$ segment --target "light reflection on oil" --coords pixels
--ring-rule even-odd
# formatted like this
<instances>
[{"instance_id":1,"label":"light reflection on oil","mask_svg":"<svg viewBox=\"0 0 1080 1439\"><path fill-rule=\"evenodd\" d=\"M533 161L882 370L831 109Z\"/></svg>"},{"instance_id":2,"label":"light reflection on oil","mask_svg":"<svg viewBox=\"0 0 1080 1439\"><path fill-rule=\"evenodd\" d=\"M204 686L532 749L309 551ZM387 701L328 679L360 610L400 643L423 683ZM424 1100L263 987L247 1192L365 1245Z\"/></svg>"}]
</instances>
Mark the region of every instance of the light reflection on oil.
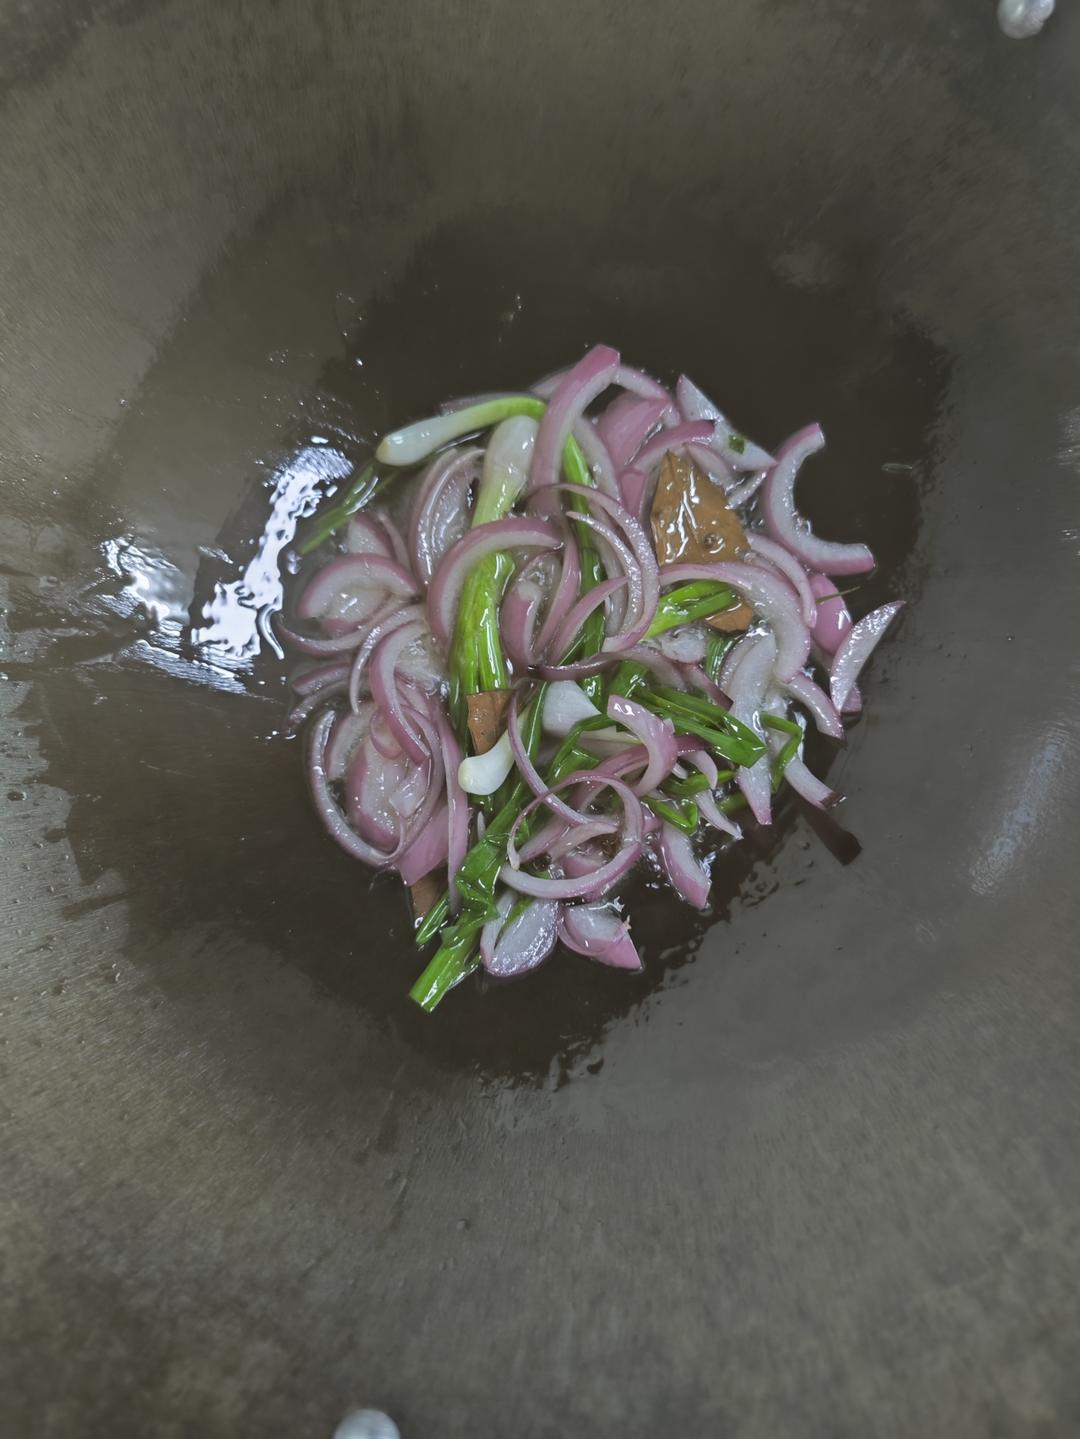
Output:
<instances>
[{"instance_id":1,"label":"light reflection on oil","mask_svg":"<svg viewBox=\"0 0 1080 1439\"><path fill-rule=\"evenodd\" d=\"M202 624L192 626L191 641L208 663L236 670L250 663L270 637L266 616L281 607L283 592L280 567L283 550L291 543L299 520L313 513L321 500L352 472L352 463L338 451L324 445L311 445L300 450L274 475L269 514L253 554L238 580L216 583L213 596L203 607Z\"/></svg>"},{"instance_id":2,"label":"light reflection on oil","mask_svg":"<svg viewBox=\"0 0 1080 1439\"><path fill-rule=\"evenodd\" d=\"M1006 793L990 840L971 865L971 886L975 893L989 897L1006 883L1032 843L1048 827L1056 803L1063 792L1062 773L1071 762L1071 751L1075 748L1076 736L1068 723L1055 722L1048 727L1015 787Z\"/></svg>"}]
</instances>

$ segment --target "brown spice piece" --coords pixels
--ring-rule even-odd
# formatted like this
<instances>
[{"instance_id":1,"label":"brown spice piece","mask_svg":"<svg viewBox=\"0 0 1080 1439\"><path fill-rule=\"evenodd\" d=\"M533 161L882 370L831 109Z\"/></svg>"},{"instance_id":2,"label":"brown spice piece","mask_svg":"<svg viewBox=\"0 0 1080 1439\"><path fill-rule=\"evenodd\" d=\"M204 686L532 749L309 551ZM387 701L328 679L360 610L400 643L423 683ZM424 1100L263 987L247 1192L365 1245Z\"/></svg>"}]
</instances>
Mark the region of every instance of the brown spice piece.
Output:
<instances>
[{"instance_id":1,"label":"brown spice piece","mask_svg":"<svg viewBox=\"0 0 1080 1439\"><path fill-rule=\"evenodd\" d=\"M512 692L507 689L496 689L472 694L467 697L467 722L474 752L481 755L491 749L500 737L505 727L505 719Z\"/></svg>"},{"instance_id":2,"label":"brown spice piece","mask_svg":"<svg viewBox=\"0 0 1080 1439\"><path fill-rule=\"evenodd\" d=\"M657 557L661 565L681 561L696 563L739 559L749 546L741 522L727 501L724 491L687 457L668 451L663 458L650 514L651 525ZM754 613L744 601L710 618L708 624L724 632L744 631L749 625Z\"/></svg>"},{"instance_id":3,"label":"brown spice piece","mask_svg":"<svg viewBox=\"0 0 1080 1439\"><path fill-rule=\"evenodd\" d=\"M417 921L422 920L441 896L445 885L445 876L440 872L433 872L424 876L410 886L414 916Z\"/></svg>"}]
</instances>

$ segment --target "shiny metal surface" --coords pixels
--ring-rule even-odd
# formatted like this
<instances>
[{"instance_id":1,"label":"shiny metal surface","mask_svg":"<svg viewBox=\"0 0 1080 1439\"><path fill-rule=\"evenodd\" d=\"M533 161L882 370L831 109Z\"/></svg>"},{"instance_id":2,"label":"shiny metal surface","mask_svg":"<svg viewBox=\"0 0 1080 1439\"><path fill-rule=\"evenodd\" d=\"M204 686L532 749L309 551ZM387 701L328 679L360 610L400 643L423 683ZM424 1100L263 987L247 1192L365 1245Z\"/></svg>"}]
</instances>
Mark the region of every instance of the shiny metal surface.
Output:
<instances>
[{"instance_id":1,"label":"shiny metal surface","mask_svg":"<svg viewBox=\"0 0 1080 1439\"><path fill-rule=\"evenodd\" d=\"M1002 38L991 5L731 4L550 6L131 1L0 7L0 636L4 907L0 914L0 1373L5 1435L327 1435L351 1407L378 1406L412 1439L463 1435L1046 1436L1080 1431L1080 1103L1076 963L1080 406L1080 16L1068 6L1027 46ZM832 768L863 853L839 866L797 812L717 877L717 913L704 922L642 897L647 973L639 983L561 959L525 985L456 995L429 1021L403 1000L416 966L402 903L320 839L280 725L282 674L258 627L297 508L348 466L376 430L445 396L529 379L600 338L663 374L685 365L766 443L813 417L830 435L829 476L813 514L830 533L869 540L885 558L865 603L901 590L912 605L868 678L869 712Z\"/></svg>"}]
</instances>

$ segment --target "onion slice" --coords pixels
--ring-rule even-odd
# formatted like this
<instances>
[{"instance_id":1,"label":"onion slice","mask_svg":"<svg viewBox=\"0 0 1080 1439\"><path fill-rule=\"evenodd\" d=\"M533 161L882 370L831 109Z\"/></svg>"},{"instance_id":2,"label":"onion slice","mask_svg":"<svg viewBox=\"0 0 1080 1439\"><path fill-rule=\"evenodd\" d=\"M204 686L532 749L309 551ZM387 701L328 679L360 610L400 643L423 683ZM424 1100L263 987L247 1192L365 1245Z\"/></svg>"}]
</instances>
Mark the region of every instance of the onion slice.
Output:
<instances>
[{"instance_id":1,"label":"onion slice","mask_svg":"<svg viewBox=\"0 0 1080 1439\"><path fill-rule=\"evenodd\" d=\"M619 364L619 354L609 347L601 345L593 348L561 379L550 400L540 424L533 456L530 477L530 488L535 489L558 482L564 448L576 422L583 416L587 406L611 384Z\"/></svg>"},{"instance_id":2,"label":"onion slice","mask_svg":"<svg viewBox=\"0 0 1080 1439\"><path fill-rule=\"evenodd\" d=\"M840 714L829 696L807 675L800 673L781 685L782 690L806 709L814 720L817 729L824 734L841 741L845 740L845 732Z\"/></svg>"},{"instance_id":3,"label":"onion slice","mask_svg":"<svg viewBox=\"0 0 1080 1439\"><path fill-rule=\"evenodd\" d=\"M609 903L567 905L563 909L558 924L558 936L567 948L609 966L635 972L643 968L642 960L630 935L628 922Z\"/></svg>"},{"instance_id":4,"label":"onion slice","mask_svg":"<svg viewBox=\"0 0 1080 1439\"><path fill-rule=\"evenodd\" d=\"M646 399L627 393L613 401L596 422L596 429L606 447L612 461L619 470L625 469L654 429L662 422L668 410L668 400L661 398Z\"/></svg>"},{"instance_id":5,"label":"onion slice","mask_svg":"<svg viewBox=\"0 0 1080 1439\"><path fill-rule=\"evenodd\" d=\"M818 573L809 575L809 584L816 603L817 617L812 629L812 640L829 656L833 655L852 627L852 617L843 596L838 593L836 581L824 574Z\"/></svg>"},{"instance_id":6,"label":"onion slice","mask_svg":"<svg viewBox=\"0 0 1080 1439\"><path fill-rule=\"evenodd\" d=\"M512 978L531 971L550 955L555 946L560 905L552 900L536 900L530 903L513 919L508 918L520 898L508 889L502 892L496 902L498 917L485 925L481 934L480 946L482 963L487 972L499 978Z\"/></svg>"},{"instance_id":7,"label":"onion slice","mask_svg":"<svg viewBox=\"0 0 1080 1439\"><path fill-rule=\"evenodd\" d=\"M468 496L470 488L479 477L482 451L474 447L464 450L451 450L437 457L424 474L410 511L409 538L416 572L425 585L429 583L439 561L450 546L463 536L469 525Z\"/></svg>"},{"instance_id":8,"label":"onion slice","mask_svg":"<svg viewBox=\"0 0 1080 1439\"><path fill-rule=\"evenodd\" d=\"M690 836L683 831L665 822L661 827L658 849L661 863L670 882L682 898L693 907L700 910L707 905L711 881L707 870L695 854Z\"/></svg>"},{"instance_id":9,"label":"onion slice","mask_svg":"<svg viewBox=\"0 0 1080 1439\"><path fill-rule=\"evenodd\" d=\"M677 382L676 395L680 410L687 420L711 420L715 427L711 444L734 469L755 471L771 467L775 461L769 453L737 433L719 409L693 382L684 375Z\"/></svg>"},{"instance_id":10,"label":"onion slice","mask_svg":"<svg viewBox=\"0 0 1080 1439\"><path fill-rule=\"evenodd\" d=\"M457 606L468 574L476 563L487 555L510 549L529 549L552 550L560 548L562 541L554 526L544 521L520 518L509 518L475 526L443 556L433 576L428 594L428 611L433 633L442 644L448 644L452 635Z\"/></svg>"},{"instance_id":11,"label":"onion slice","mask_svg":"<svg viewBox=\"0 0 1080 1439\"><path fill-rule=\"evenodd\" d=\"M773 566L789 581L799 598L803 620L811 632L817 620L816 602L810 586L806 572L797 559L780 543L752 531L746 535L751 551Z\"/></svg>"},{"instance_id":12,"label":"onion slice","mask_svg":"<svg viewBox=\"0 0 1080 1439\"><path fill-rule=\"evenodd\" d=\"M787 681L807 662L810 646L810 634L799 610L797 598L788 582L758 566L740 561L721 561L707 564L677 563L661 567L662 582L668 584L694 580L715 580L737 591L763 619L768 621L775 633L777 645L776 674L782 680ZM721 679L722 688L728 689Z\"/></svg>"},{"instance_id":13,"label":"onion slice","mask_svg":"<svg viewBox=\"0 0 1080 1439\"><path fill-rule=\"evenodd\" d=\"M773 635L763 634L750 639L726 687L732 701L731 714L754 731L761 738L765 738L760 714L773 674L777 649ZM761 825L771 824L771 776L767 753L749 767L738 767L735 779L753 814Z\"/></svg>"},{"instance_id":14,"label":"onion slice","mask_svg":"<svg viewBox=\"0 0 1080 1439\"><path fill-rule=\"evenodd\" d=\"M346 852L373 868L384 868L394 863L398 852L385 853L363 840L349 825L333 797L326 768L326 748L335 719L333 712L327 710L313 725L308 739L307 762L308 779L316 811L327 831Z\"/></svg>"},{"instance_id":15,"label":"onion slice","mask_svg":"<svg viewBox=\"0 0 1080 1439\"><path fill-rule=\"evenodd\" d=\"M297 616L302 619L316 619L345 628L354 628L368 619L388 593L402 597L416 596L418 587L415 578L395 561L373 551L360 554L339 556L322 566L305 588L297 606Z\"/></svg>"},{"instance_id":16,"label":"onion slice","mask_svg":"<svg viewBox=\"0 0 1080 1439\"><path fill-rule=\"evenodd\" d=\"M803 462L825 446L824 434L816 423L798 431L780 447L775 464L766 478L762 493L762 513L769 536L784 546L809 569L835 575L862 573L874 569L874 556L866 545L825 541L812 534L796 510L794 496L795 483Z\"/></svg>"},{"instance_id":17,"label":"onion slice","mask_svg":"<svg viewBox=\"0 0 1080 1439\"><path fill-rule=\"evenodd\" d=\"M643 773L634 786L634 791L638 796L650 793L669 775L678 758L674 729L670 721L663 720L632 700L619 695L611 695L607 707L608 718L631 732L647 751L648 762Z\"/></svg>"},{"instance_id":18,"label":"onion slice","mask_svg":"<svg viewBox=\"0 0 1080 1439\"><path fill-rule=\"evenodd\" d=\"M830 691L833 704L842 712L848 702L861 670L894 618L903 606L902 600L880 606L855 624L836 652L830 674Z\"/></svg>"}]
</instances>

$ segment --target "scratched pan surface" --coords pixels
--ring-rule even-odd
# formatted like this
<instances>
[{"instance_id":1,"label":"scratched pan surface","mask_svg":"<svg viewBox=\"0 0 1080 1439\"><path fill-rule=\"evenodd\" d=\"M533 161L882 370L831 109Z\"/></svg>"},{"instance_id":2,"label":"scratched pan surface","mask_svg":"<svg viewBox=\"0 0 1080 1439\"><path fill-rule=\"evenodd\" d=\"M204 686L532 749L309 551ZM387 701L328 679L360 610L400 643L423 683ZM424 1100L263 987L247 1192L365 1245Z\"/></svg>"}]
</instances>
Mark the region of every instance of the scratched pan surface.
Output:
<instances>
[{"instance_id":1,"label":"scratched pan surface","mask_svg":"<svg viewBox=\"0 0 1080 1439\"><path fill-rule=\"evenodd\" d=\"M657 7L117 1L0 6L0 552L3 592L0 1106L0 1373L5 1435L319 1436L356 1402L389 1409L409 1439L473 1436L1043 1436L1080 1430L1080 1057L1076 1046L1077 622L1080 617L1080 14L1067 5L1035 43L1005 42L988 3L888 6L767 0ZM648 970L636 980L559 958L527 985L457 993L429 1020L403 999L417 967L399 894L338 855L310 819L295 749L279 737L283 674L259 629L297 513L349 471L376 431L451 394L526 382L602 338L669 378L685 365L763 442L819 417L832 441L808 507L827 533L870 541L883 563L856 603L901 592L911 605L867 679L868 712L830 768L863 853L842 865L796 808L717 869L714 911L694 917L647 891L634 902Z\"/></svg>"}]
</instances>

